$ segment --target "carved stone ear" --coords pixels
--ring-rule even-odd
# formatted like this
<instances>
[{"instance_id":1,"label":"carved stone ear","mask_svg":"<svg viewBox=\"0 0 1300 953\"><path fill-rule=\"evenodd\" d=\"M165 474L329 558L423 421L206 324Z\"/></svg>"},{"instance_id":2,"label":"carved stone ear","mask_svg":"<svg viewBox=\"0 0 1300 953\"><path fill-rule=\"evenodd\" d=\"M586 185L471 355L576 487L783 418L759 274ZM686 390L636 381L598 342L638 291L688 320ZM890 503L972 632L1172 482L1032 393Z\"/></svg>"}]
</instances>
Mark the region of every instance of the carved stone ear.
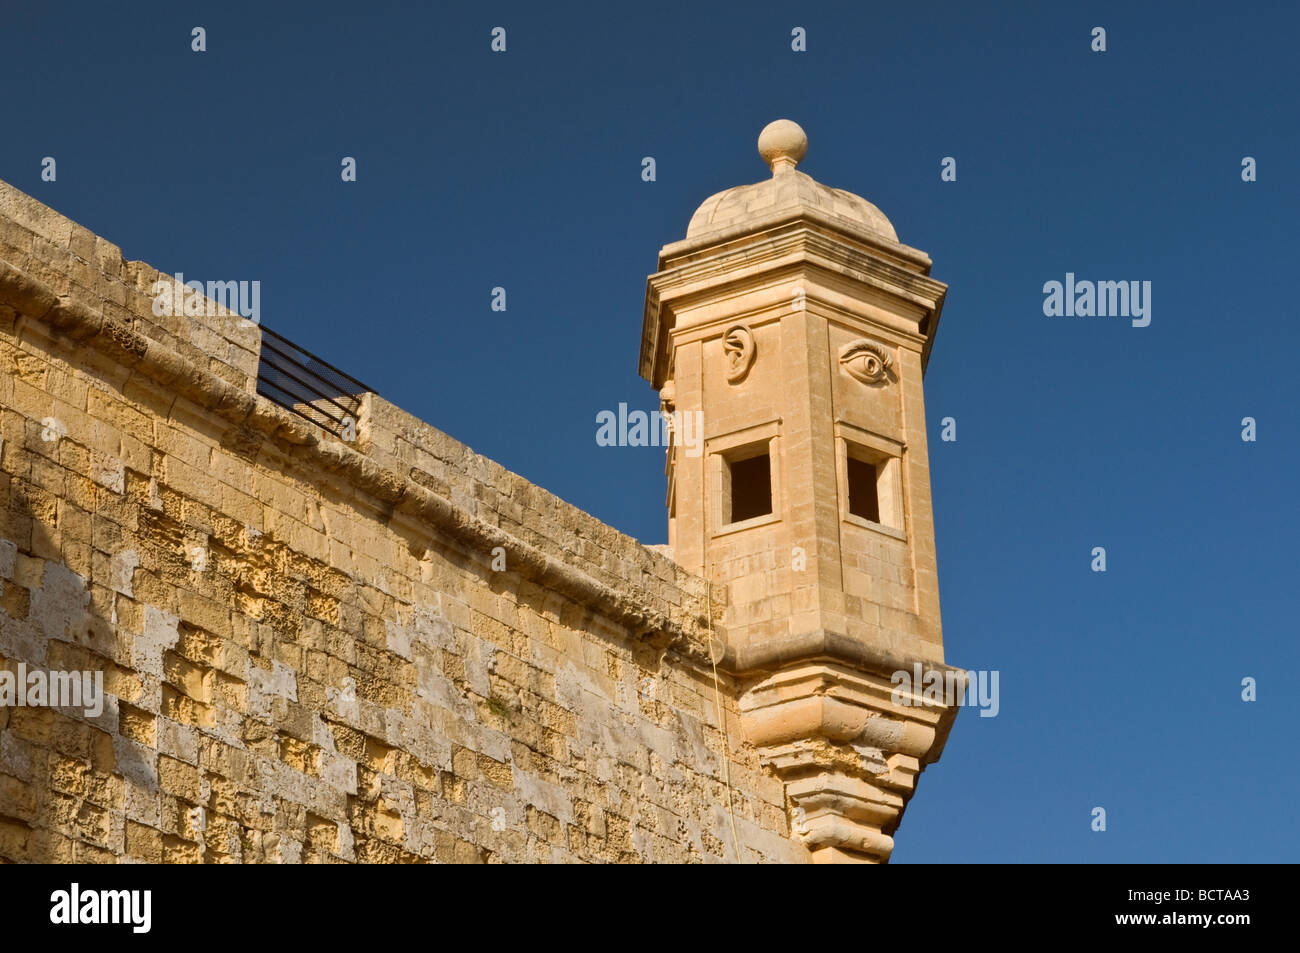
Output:
<instances>
[{"instance_id":1,"label":"carved stone ear","mask_svg":"<svg viewBox=\"0 0 1300 953\"><path fill-rule=\"evenodd\" d=\"M846 372L856 379L868 385L873 385L887 381L892 359L887 348L875 342L864 339L858 339L845 346L840 352L839 361Z\"/></svg>"},{"instance_id":2,"label":"carved stone ear","mask_svg":"<svg viewBox=\"0 0 1300 953\"><path fill-rule=\"evenodd\" d=\"M739 324L728 328L723 337L723 347L727 362L726 377L729 383L735 384L743 380L756 360L756 345L751 331L747 325Z\"/></svg>"}]
</instances>

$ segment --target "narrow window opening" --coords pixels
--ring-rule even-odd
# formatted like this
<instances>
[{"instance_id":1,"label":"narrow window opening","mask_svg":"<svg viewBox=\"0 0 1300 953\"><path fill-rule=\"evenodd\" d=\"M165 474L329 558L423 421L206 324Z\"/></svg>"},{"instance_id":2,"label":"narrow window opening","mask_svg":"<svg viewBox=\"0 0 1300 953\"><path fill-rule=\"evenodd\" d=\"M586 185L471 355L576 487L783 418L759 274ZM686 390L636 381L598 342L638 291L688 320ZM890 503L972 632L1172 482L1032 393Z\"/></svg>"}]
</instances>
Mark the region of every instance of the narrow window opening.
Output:
<instances>
[{"instance_id":1,"label":"narrow window opening","mask_svg":"<svg viewBox=\"0 0 1300 953\"><path fill-rule=\"evenodd\" d=\"M878 489L878 470L875 464L856 459L850 456L847 460L849 511L852 515L877 523L881 522Z\"/></svg>"},{"instance_id":2,"label":"narrow window opening","mask_svg":"<svg viewBox=\"0 0 1300 953\"><path fill-rule=\"evenodd\" d=\"M737 522L772 513L772 498L770 458L767 453L740 460L728 462L731 483L730 522Z\"/></svg>"}]
</instances>

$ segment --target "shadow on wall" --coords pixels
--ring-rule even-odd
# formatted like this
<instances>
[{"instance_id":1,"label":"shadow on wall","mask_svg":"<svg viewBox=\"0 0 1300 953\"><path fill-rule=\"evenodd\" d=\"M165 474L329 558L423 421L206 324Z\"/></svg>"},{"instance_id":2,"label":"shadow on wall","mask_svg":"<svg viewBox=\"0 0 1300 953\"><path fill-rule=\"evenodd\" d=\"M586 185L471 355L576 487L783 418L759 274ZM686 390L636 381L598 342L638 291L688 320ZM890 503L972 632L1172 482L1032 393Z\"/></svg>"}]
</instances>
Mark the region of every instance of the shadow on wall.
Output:
<instances>
[{"instance_id":1,"label":"shadow on wall","mask_svg":"<svg viewBox=\"0 0 1300 953\"><path fill-rule=\"evenodd\" d=\"M124 692L125 671L112 662L121 654L112 621L92 599L87 580L61 562L60 546L67 545L57 528L80 517L84 530L93 533L90 513L72 514L73 504L11 473L10 462L20 454L6 432L0 470L0 670L0 798L0 860L39 863L115 861L125 835L129 793L138 819L158 810L157 764L139 747L117 734L120 710L111 692ZM57 442L41 439L51 431L38 421L27 420L21 448ZM112 567L117 578L130 578L129 560Z\"/></svg>"},{"instance_id":2,"label":"shadow on wall","mask_svg":"<svg viewBox=\"0 0 1300 953\"><path fill-rule=\"evenodd\" d=\"M454 631L444 618L420 620L386 646L382 620L398 618L394 597L320 562L79 443L75 434L5 407L0 452L0 668L11 674L85 673L101 679L102 695L83 694L81 707L10 703L0 706L0 860L37 863L118 862L468 861L545 859L552 843L581 835L578 857L607 862L644 859L636 842L635 780L652 769L637 725L624 726L618 699L572 688L587 704L561 735L555 699L540 672L513 679L493 665L496 650L521 634ZM417 539L405 525L411 555L447 565L468 585L508 597L518 610L585 634L622 668L618 688L662 675L666 645L660 637L633 640L569 601L433 537ZM574 756L598 774L601 760L613 757L634 765L620 803L572 834L573 810L539 778ZM651 705L678 755L703 772L691 797L715 805L723 796L718 730L655 702ZM384 724L412 712L417 694L442 713L442 730L419 729L396 743ZM681 860L707 852L732 856L729 840L702 829L682 836ZM475 816L482 798L497 804L505 830L478 839ZM208 433L229 452L259 452L235 430ZM430 826L420 851L409 849L415 825ZM307 651L327 641L334 656L353 656L350 664ZM408 784L416 797L398 800Z\"/></svg>"},{"instance_id":3,"label":"shadow on wall","mask_svg":"<svg viewBox=\"0 0 1300 953\"><path fill-rule=\"evenodd\" d=\"M262 325L257 378L257 392L283 408L300 416L346 442L355 442L364 394L372 390L346 373L294 344L268 328Z\"/></svg>"},{"instance_id":4,"label":"shadow on wall","mask_svg":"<svg viewBox=\"0 0 1300 953\"><path fill-rule=\"evenodd\" d=\"M0 690L24 682L16 697L0 696L0 860L38 863L146 861L174 863L421 859L370 836L385 822L380 784L357 789L369 769L351 755L386 749L347 727L326 728L314 714L339 708L343 692L310 692L288 664L313 616L333 613L354 580L291 552L284 544L85 446L56 418L35 419L5 407L0 462L0 664ZM283 798L286 766L319 779L313 797ZM212 434L230 454L256 454L257 443L237 429ZM354 669L357 698L378 689ZM353 750L340 754L336 735L350 731ZM80 687L78 697L51 691L54 684ZM167 397L149 410L168 417Z\"/></svg>"},{"instance_id":5,"label":"shadow on wall","mask_svg":"<svg viewBox=\"0 0 1300 953\"><path fill-rule=\"evenodd\" d=\"M304 468L292 451L123 370L69 351L75 342L43 339L25 351L11 309L0 311L0 477L0 681L85 673L102 685L102 704L49 706L49 698L0 701L0 860L27 862L342 862L737 859L713 681L698 665L666 664L668 633L633 631L513 571L495 571L493 555L360 495L344 478ZM786 815L772 797L737 794L740 817L773 857L798 853L778 829ZM360 569L347 539L398 533L415 563L389 573ZM663 830L665 801L695 811ZM415 586L430 604L412 602Z\"/></svg>"}]
</instances>

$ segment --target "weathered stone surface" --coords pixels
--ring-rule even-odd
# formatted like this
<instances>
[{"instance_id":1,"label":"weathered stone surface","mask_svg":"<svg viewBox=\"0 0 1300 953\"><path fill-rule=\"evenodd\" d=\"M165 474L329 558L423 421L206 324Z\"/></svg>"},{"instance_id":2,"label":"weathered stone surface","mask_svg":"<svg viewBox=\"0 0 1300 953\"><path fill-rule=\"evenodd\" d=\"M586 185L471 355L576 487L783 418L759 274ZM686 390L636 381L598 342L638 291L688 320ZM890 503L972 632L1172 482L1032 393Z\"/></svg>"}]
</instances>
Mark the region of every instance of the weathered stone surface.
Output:
<instances>
[{"instance_id":1,"label":"weathered stone surface","mask_svg":"<svg viewBox=\"0 0 1300 953\"><path fill-rule=\"evenodd\" d=\"M955 708L881 704L863 685L888 686L894 669L944 668L921 377L947 289L931 277L927 255L902 244L884 213L863 198L819 184L796 168L809 146L798 124L778 119L760 134L759 153L773 171L769 180L720 192L700 205L683 239L660 250L660 270L648 279L640 370L682 422L668 459L670 548L680 566L726 586L718 661L726 667L761 680L741 697L744 735L787 788L792 829L818 860L886 860L916 773L940 754Z\"/></svg>"},{"instance_id":2,"label":"weathered stone surface","mask_svg":"<svg viewBox=\"0 0 1300 953\"><path fill-rule=\"evenodd\" d=\"M111 705L94 726L76 710L0 708L0 821L0 860L66 861L91 840L119 860L180 862L417 861L799 861L808 853L786 837L783 791L737 738L734 694L720 694L731 735L724 740L703 647L708 643L704 581L370 394L356 446L309 433L254 395L258 339L229 321L205 328L229 345L219 348L194 326L213 319L155 319L147 292L158 273L104 250L93 286L47 266L31 275L9 239L0 301L25 319L0 325L0 512L0 666L56 664L105 672ZM78 226L0 183L3 233L67 245ZM260 421L238 457L227 434L254 409ZM47 767L55 752L79 765L75 793ZM98 322L106 296L127 302L111 327ZM75 821L82 806L105 816L94 837ZM722 759L730 759L731 803L743 837L733 840ZM492 571L493 544L506 548L507 569ZM213 360L230 361L229 374L210 374ZM196 807L206 812L202 830L187 820ZM57 421L50 441L40 438L47 417ZM12 785L31 805L25 810L8 795ZM77 810L53 809L70 796Z\"/></svg>"},{"instance_id":3,"label":"weathered stone surface","mask_svg":"<svg viewBox=\"0 0 1300 953\"><path fill-rule=\"evenodd\" d=\"M888 700L888 663L942 662L920 378L943 292L922 253L897 244L887 220L866 201L797 178L803 133L786 123L761 146L780 183L726 193L684 242L665 248L648 294L643 370L677 406L706 412L705 455L671 458L676 502L669 547L644 547L372 394L362 396L355 441L342 442L256 395L260 327L236 317L155 317L150 290L163 275L0 182L0 666L101 672L108 697L97 718L69 708L0 707L0 860L54 862L85 858L156 862L816 862L885 859L916 774L939 754L953 710L903 709ZM719 533L718 462L735 446L771 440L781 510L775 519ZM893 526L844 518L844 441L896 460ZM862 334L884 343L882 365L840 374ZM808 283L804 306L790 310L791 273ZM786 568L794 545L806 547L806 575Z\"/></svg>"}]
</instances>

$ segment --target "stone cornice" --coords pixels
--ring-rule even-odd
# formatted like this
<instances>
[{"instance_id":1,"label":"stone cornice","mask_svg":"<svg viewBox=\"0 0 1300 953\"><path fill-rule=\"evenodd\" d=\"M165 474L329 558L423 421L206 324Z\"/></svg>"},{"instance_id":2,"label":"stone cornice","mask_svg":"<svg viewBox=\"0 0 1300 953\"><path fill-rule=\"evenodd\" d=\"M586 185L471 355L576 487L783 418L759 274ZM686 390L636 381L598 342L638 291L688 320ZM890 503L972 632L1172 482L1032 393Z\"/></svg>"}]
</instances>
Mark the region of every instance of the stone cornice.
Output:
<instances>
[{"instance_id":1,"label":"stone cornice","mask_svg":"<svg viewBox=\"0 0 1300 953\"><path fill-rule=\"evenodd\" d=\"M924 251L896 242L892 242L865 228L856 228L842 219L827 215L814 208L804 208L797 210L783 210L767 215L759 214L729 229L708 232L697 237L684 239L666 245L661 249L659 257L660 268L669 267L674 260L707 251L747 237L760 231L775 229L793 222L806 222L834 233L868 249L874 254L892 259L921 274L928 274L932 261Z\"/></svg>"},{"instance_id":2,"label":"stone cornice","mask_svg":"<svg viewBox=\"0 0 1300 953\"><path fill-rule=\"evenodd\" d=\"M642 636L663 635L674 652L699 664L709 663L708 620L687 608L683 619L653 607L654 600L631 583L618 589L485 521L411 479L380 466L355 449L311 427L265 398L248 392L195 365L157 341L144 336L71 296L60 294L0 258L0 301L30 319L46 324L64 340L100 350L117 363L201 405L232 424L246 428L277 444L286 456L316 473L326 471L348 482L386 508L403 512L484 553L504 546L512 571Z\"/></svg>"},{"instance_id":3,"label":"stone cornice","mask_svg":"<svg viewBox=\"0 0 1300 953\"><path fill-rule=\"evenodd\" d=\"M893 655L847 635L825 629L768 638L759 643L739 648L729 645L724 648L715 645L714 657L719 667L738 675L775 671L791 661L817 657L831 659L875 671L894 671L904 668L909 669L918 662L928 671L951 672L963 671L940 661Z\"/></svg>"},{"instance_id":4,"label":"stone cornice","mask_svg":"<svg viewBox=\"0 0 1300 953\"><path fill-rule=\"evenodd\" d=\"M713 657L719 669L737 678L749 678L769 675L795 663L814 661L824 661L843 665L854 670L889 676L898 671L913 672L916 665L920 665L923 676L935 671L942 677L950 675L965 677L965 670L935 660L891 654L844 634L824 629L768 638L760 643L738 648L715 641L713 645ZM957 711L952 709L938 725L932 760L938 760Z\"/></svg>"},{"instance_id":5,"label":"stone cornice","mask_svg":"<svg viewBox=\"0 0 1300 953\"><path fill-rule=\"evenodd\" d=\"M756 748L761 762L786 784L792 834L809 848L816 862L854 860L886 863L893 850L893 835L924 768L939 759L967 685L966 673L936 662L898 659L878 651L848 652L835 634L822 632L804 640L787 642L767 663L782 666L747 684L739 700L740 721L746 740ZM934 683L948 686L929 699L908 685L917 669L939 676ZM854 656L849 667L830 656L830 652ZM899 670L908 676L902 685L892 677ZM817 658L805 654L820 649L830 651Z\"/></svg>"},{"instance_id":6,"label":"stone cornice","mask_svg":"<svg viewBox=\"0 0 1300 953\"><path fill-rule=\"evenodd\" d=\"M693 322L687 330L674 329L673 336L677 346L719 336L724 329L736 323L745 323L753 329L772 323L779 323L790 310L785 298L777 302L769 302L758 306L720 315L711 320ZM812 291L805 296L805 310L816 313L849 327L861 327L863 320L861 316ZM920 352L927 342L926 338L897 325L871 322L869 333L889 340L891 344L899 344ZM741 293L759 287L766 283L761 275L733 286L731 291Z\"/></svg>"},{"instance_id":7,"label":"stone cornice","mask_svg":"<svg viewBox=\"0 0 1300 953\"><path fill-rule=\"evenodd\" d=\"M796 222L781 229L754 233L748 241L704 258L673 264L652 276L663 300L669 290L679 294L681 288L710 283L723 276L734 275L740 270L794 256L821 264L826 268L875 285L881 289L908 300L928 311L946 291L946 285L925 275L900 267L895 263Z\"/></svg>"},{"instance_id":8,"label":"stone cornice","mask_svg":"<svg viewBox=\"0 0 1300 953\"><path fill-rule=\"evenodd\" d=\"M923 369L933 344L947 288L945 284L863 248L810 227L802 218L779 223L771 229L747 232L747 240L714 250L709 256L676 262L648 277L639 366L640 375L654 386L658 386L656 366L663 350L663 312L702 295L714 295L738 285L758 283L759 275L789 268L812 267L840 277L865 284L928 315L922 351Z\"/></svg>"}]
</instances>

